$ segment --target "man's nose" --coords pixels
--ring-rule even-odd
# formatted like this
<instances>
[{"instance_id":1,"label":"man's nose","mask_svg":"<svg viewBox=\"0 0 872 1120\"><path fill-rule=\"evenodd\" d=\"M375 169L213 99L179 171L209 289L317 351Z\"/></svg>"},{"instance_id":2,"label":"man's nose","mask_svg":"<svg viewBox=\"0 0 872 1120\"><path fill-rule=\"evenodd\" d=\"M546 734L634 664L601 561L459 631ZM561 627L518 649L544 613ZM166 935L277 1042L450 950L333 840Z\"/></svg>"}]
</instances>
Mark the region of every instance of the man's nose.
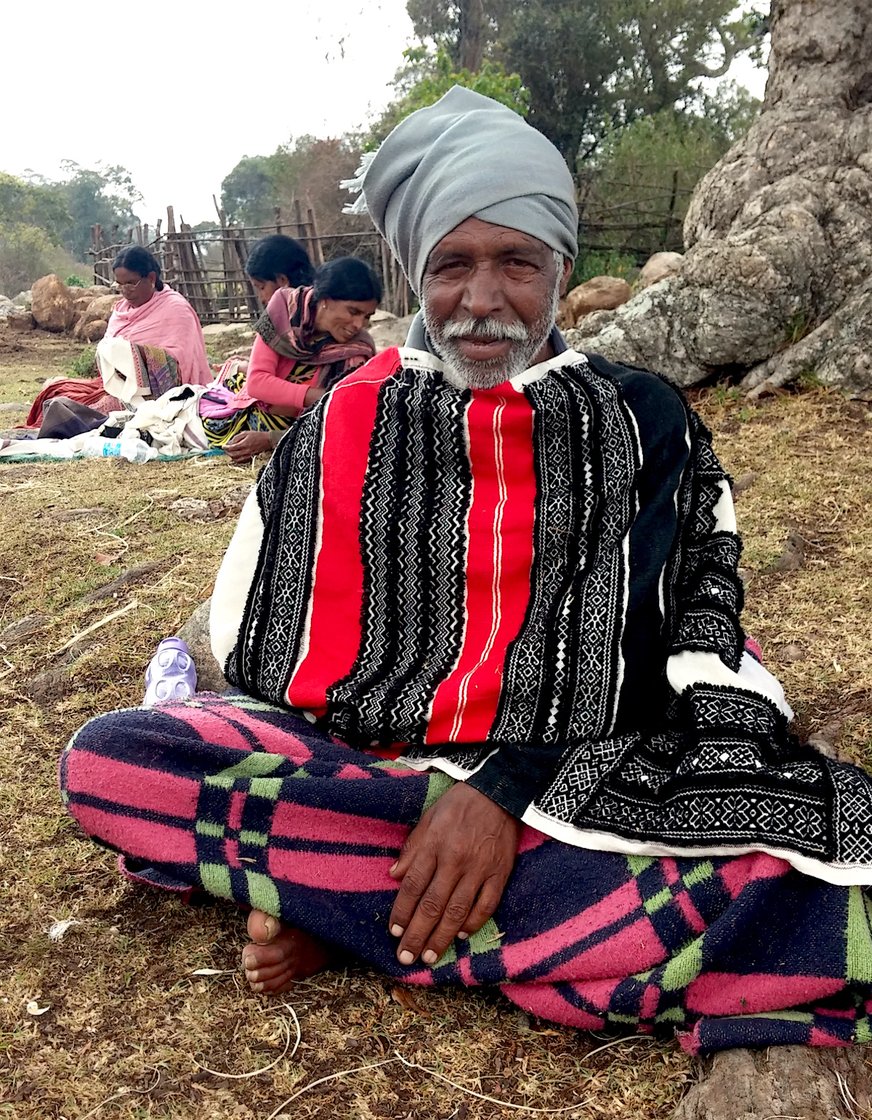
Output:
<instances>
[{"instance_id":1,"label":"man's nose","mask_svg":"<svg viewBox=\"0 0 872 1120\"><path fill-rule=\"evenodd\" d=\"M505 301L497 270L487 266L480 266L472 269L467 278L462 299L462 305L466 314L475 319L483 319L502 309Z\"/></svg>"}]
</instances>

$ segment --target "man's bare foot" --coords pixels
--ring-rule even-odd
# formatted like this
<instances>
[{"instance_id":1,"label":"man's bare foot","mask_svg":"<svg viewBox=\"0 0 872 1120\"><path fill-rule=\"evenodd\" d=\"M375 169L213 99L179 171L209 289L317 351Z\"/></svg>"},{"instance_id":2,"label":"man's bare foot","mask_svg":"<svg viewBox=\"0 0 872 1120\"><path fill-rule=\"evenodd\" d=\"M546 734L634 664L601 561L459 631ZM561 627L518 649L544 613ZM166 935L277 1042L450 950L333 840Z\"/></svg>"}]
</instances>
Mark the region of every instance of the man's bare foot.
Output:
<instances>
[{"instance_id":1,"label":"man's bare foot","mask_svg":"<svg viewBox=\"0 0 872 1120\"><path fill-rule=\"evenodd\" d=\"M253 991L276 994L289 990L295 981L308 977L327 966L330 958L327 948L319 941L301 930L284 925L276 918L256 909L249 913L246 929L253 942L243 948L242 961L246 977Z\"/></svg>"}]
</instances>

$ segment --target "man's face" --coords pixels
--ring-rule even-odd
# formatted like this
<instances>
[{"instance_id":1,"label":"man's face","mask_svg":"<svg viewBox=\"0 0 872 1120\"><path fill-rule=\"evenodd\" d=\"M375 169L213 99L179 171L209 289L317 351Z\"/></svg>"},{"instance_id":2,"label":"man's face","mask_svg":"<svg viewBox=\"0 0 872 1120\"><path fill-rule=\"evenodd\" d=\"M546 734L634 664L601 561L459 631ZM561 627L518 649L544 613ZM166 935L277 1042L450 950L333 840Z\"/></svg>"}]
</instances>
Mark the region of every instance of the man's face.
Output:
<instances>
[{"instance_id":1,"label":"man's face","mask_svg":"<svg viewBox=\"0 0 872 1120\"><path fill-rule=\"evenodd\" d=\"M570 266L567 260L559 268L553 250L535 237L470 217L439 241L428 258L421 291L423 316L435 351L461 382L471 388L488 388L516 375L548 356L547 342L556 314L557 301Z\"/></svg>"}]
</instances>

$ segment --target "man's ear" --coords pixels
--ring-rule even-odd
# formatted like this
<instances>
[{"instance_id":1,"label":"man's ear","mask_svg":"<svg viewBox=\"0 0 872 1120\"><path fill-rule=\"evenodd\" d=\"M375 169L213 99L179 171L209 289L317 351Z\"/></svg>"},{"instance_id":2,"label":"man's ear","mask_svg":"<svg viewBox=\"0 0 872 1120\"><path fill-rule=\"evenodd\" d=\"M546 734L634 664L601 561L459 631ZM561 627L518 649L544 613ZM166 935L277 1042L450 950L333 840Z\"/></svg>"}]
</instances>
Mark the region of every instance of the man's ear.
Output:
<instances>
[{"instance_id":1,"label":"man's ear","mask_svg":"<svg viewBox=\"0 0 872 1120\"><path fill-rule=\"evenodd\" d=\"M573 270L573 262L568 258L564 257L562 275L560 283L560 296L564 297L566 293L568 281Z\"/></svg>"}]
</instances>

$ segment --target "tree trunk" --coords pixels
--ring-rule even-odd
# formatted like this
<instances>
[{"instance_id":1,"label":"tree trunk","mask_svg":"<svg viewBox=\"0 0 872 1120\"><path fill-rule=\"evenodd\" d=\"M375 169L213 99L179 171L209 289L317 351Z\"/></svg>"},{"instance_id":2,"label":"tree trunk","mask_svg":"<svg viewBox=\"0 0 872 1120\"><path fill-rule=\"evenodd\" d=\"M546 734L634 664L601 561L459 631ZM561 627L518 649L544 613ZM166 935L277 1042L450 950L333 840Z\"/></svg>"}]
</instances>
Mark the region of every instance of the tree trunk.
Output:
<instances>
[{"instance_id":1,"label":"tree trunk","mask_svg":"<svg viewBox=\"0 0 872 1120\"><path fill-rule=\"evenodd\" d=\"M733 1050L717 1054L701 1080L688 1091L675 1112L675 1120L777 1120L782 1117L810 1120L859 1120L870 1115L872 1100L869 1071L863 1050L817 1049L795 1046L782 1046L763 1051Z\"/></svg>"},{"instance_id":2,"label":"tree trunk","mask_svg":"<svg viewBox=\"0 0 872 1120\"><path fill-rule=\"evenodd\" d=\"M483 0L466 0L460 5L459 20L459 66L474 73L480 69L483 59L484 35L484 24L485 18L483 4Z\"/></svg>"},{"instance_id":3,"label":"tree trunk","mask_svg":"<svg viewBox=\"0 0 872 1120\"><path fill-rule=\"evenodd\" d=\"M859 395L872 398L872 26L868 0L772 0L770 76L761 116L751 129L699 183L685 221L686 255L679 274L647 289L609 317L598 316L595 332L569 332L574 347L602 351L606 356L659 369L686 386L725 375L743 375L745 387L758 394L807 372Z\"/></svg>"}]
</instances>

